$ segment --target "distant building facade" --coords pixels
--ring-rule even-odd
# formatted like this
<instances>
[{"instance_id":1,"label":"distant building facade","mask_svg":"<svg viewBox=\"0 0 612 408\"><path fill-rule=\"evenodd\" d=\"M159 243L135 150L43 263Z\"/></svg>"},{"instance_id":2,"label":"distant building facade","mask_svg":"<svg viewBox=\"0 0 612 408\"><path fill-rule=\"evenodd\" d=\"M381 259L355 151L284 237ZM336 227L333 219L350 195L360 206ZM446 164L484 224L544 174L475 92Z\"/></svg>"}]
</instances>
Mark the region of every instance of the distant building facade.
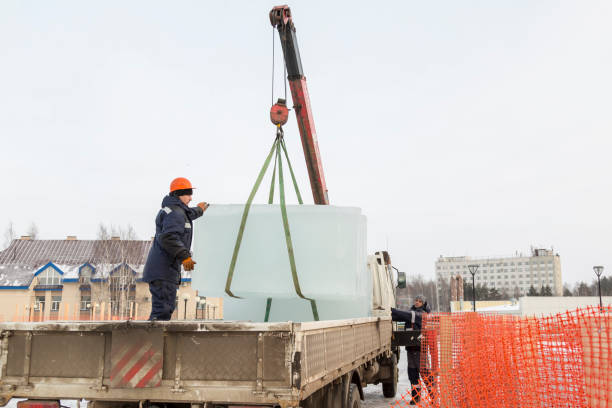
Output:
<instances>
[{"instance_id":1,"label":"distant building facade","mask_svg":"<svg viewBox=\"0 0 612 408\"><path fill-rule=\"evenodd\" d=\"M447 283L458 275L465 281L471 284L472 278L467 266L474 264L479 266L475 278L476 285L481 284L491 288L495 288L500 292L505 291L509 296L517 298L526 295L532 285L538 291L543 287L549 286L554 296L561 296L563 291L560 255L554 253L552 249L538 249L532 248L530 255L516 254L515 256L491 258L451 257L440 256L435 263L436 280L438 288L442 287L442 281Z\"/></svg>"},{"instance_id":2,"label":"distant building facade","mask_svg":"<svg viewBox=\"0 0 612 408\"><path fill-rule=\"evenodd\" d=\"M93 320L112 318L129 319L147 319L151 309L151 297L147 283L142 281L143 268L153 241L112 239L104 240L78 240L73 235L64 240L33 240L26 236L12 241L8 248L0 252L0 321L23 320ZM191 287L191 273L183 272L177 296L177 306L173 319L218 318L222 317L222 304L219 298L201 298Z\"/></svg>"}]
</instances>

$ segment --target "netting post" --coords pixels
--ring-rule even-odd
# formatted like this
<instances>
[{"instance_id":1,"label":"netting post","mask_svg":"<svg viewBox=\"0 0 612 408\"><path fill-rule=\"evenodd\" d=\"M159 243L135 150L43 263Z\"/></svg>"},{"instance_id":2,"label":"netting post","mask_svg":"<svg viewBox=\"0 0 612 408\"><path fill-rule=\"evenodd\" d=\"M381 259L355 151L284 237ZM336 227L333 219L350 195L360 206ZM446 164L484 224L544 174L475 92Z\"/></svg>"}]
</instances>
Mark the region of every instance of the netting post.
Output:
<instances>
[{"instance_id":1,"label":"netting post","mask_svg":"<svg viewBox=\"0 0 612 408\"><path fill-rule=\"evenodd\" d=\"M449 315L440 315L440 408L450 408L453 404L452 369L452 317Z\"/></svg>"}]
</instances>

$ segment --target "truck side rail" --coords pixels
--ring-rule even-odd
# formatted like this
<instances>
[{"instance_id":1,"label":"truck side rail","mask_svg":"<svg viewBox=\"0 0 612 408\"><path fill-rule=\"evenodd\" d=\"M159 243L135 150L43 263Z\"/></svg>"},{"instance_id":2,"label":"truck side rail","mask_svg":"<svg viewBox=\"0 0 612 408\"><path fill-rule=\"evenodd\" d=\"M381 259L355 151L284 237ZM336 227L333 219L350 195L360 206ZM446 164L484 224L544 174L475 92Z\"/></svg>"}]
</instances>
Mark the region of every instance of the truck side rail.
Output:
<instances>
[{"instance_id":1,"label":"truck side rail","mask_svg":"<svg viewBox=\"0 0 612 408\"><path fill-rule=\"evenodd\" d=\"M346 320L302 323L296 334L296 353L302 353L300 363L301 367L299 383L295 384L302 392L302 399L328 383L382 354L389 355L391 348L391 341L392 323L390 318L369 318Z\"/></svg>"}]
</instances>

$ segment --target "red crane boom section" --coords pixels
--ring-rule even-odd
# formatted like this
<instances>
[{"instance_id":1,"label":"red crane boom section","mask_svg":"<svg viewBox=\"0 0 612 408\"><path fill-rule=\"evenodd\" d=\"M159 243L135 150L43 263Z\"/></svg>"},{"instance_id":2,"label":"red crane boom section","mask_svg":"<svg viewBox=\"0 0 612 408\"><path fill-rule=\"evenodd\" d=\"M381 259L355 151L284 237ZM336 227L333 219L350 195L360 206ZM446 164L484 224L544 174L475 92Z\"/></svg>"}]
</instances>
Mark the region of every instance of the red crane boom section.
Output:
<instances>
[{"instance_id":1,"label":"red crane boom section","mask_svg":"<svg viewBox=\"0 0 612 408\"><path fill-rule=\"evenodd\" d=\"M272 25L277 28L280 36L292 97L300 134L312 191L315 204L329 205L328 195L313 117L306 81L302 68L294 25L291 16L290 8L286 5L274 7L270 13L270 20Z\"/></svg>"}]
</instances>

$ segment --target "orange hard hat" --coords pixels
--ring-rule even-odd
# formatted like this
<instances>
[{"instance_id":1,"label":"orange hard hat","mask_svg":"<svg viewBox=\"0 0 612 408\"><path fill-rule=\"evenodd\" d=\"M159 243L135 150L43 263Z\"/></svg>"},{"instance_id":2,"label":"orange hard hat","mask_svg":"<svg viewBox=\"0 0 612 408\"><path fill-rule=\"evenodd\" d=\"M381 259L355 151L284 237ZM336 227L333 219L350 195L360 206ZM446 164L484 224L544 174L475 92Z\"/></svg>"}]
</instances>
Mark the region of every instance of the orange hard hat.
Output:
<instances>
[{"instance_id":1,"label":"orange hard hat","mask_svg":"<svg viewBox=\"0 0 612 408\"><path fill-rule=\"evenodd\" d=\"M188 179L181 177L180 177L173 179L170 185L170 192L187 189L193 189L192 185Z\"/></svg>"}]
</instances>

